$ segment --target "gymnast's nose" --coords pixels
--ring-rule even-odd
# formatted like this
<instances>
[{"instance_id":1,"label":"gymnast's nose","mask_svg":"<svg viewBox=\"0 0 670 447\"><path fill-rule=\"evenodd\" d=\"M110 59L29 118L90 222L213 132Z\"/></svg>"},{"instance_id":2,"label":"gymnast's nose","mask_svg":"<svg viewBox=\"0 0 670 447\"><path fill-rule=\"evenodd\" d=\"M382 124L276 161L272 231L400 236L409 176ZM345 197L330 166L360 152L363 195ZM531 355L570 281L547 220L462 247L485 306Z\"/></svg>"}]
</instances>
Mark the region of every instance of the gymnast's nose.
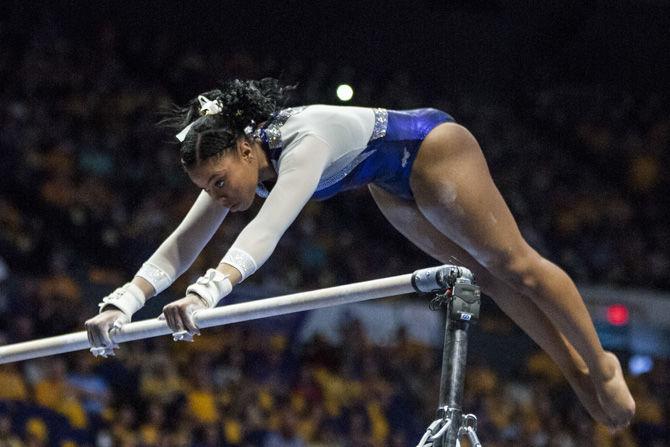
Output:
<instances>
[{"instance_id":1,"label":"gymnast's nose","mask_svg":"<svg viewBox=\"0 0 670 447\"><path fill-rule=\"evenodd\" d=\"M224 207L229 208L231 207L232 203L229 199L229 198L224 195L221 195L215 199L218 203Z\"/></svg>"},{"instance_id":2,"label":"gymnast's nose","mask_svg":"<svg viewBox=\"0 0 670 447\"><path fill-rule=\"evenodd\" d=\"M230 203L225 194L219 191L219 192L210 191L210 195L215 201L224 206L225 206Z\"/></svg>"}]
</instances>

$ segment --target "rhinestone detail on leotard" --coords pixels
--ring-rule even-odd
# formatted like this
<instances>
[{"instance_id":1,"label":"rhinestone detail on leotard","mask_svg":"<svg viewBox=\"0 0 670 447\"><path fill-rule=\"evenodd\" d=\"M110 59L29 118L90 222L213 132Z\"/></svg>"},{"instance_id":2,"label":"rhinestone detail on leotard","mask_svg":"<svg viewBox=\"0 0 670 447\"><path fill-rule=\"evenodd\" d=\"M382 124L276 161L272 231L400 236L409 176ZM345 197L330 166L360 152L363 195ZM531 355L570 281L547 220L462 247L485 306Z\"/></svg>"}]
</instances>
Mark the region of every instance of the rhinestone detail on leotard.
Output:
<instances>
[{"instance_id":1,"label":"rhinestone detail on leotard","mask_svg":"<svg viewBox=\"0 0 670 447\"><path fill-rule=\"evenodd\" d=\"M221 262L228 264L236 268L242 275L241 282L257 270L257 264L251 255L242 249L231 247L224 257Z\"/></svg>"},{"instance_id":2,"label":"rhinestone detail on leotard","mask_svg":"<svg viewBox=\"0 0 670 447\"><path fill-rule=\"evenodd\" d=\"M374 111L375 122L372 134L370 141L380 138L385 137L388 124L388 113L386 109L382 108L376 108L372 110Z\"/></svg>"},{"instance_id":3,"label":"rhinestone detail on leotard","mask_svg":"<svg viewBox=\"0 0 670 447\"><path fill-rule=\"evenodd\" d=\"M169 287L172 284L173 280L166 272L157 266L146 261L135 275L143 278L152 285L155 291L155 294L158 294Z\"/></svg>"},{"instance_id":4,"label":"rhinestone detail on leotard","mask_svg":"<svg viewBox=\"0 0 670 447\"><path fill-rule=\"evenodd\" d=\"M305 105L300 107L287 108L280 111L275 118L272 119L270 123L264 130L266 135L269 149L273 150L282 147L281 128L291 116L301 112L307 107Z\"/></svg>"}]
</instances>

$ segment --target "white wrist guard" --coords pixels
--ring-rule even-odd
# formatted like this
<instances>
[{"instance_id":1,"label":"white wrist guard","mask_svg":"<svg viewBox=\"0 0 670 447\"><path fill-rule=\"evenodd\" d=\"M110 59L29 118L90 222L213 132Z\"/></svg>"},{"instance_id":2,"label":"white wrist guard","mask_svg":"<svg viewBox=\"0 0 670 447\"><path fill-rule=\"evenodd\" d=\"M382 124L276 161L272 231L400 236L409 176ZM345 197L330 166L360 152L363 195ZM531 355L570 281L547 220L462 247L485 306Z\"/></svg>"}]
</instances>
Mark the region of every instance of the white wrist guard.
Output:
<instances>
[{"instance_id":1,"label":"white wrist guard","mask_svg":"<svg viewBox=\"0 0 670 447\"><path fill-rule=\"evenodd\" d=\"M232 290L233 286L228 277L228 276L214 269L209 268L205 275L201 277L193 284L187 287L186 293L198 295L209 308L215 307L221 299L228 295Z\"/></svg>"},{"instance_id":2,"label":"white wrist guard","mask_svg":"<svg viewBox=\"0 0 670 447\"><path fill-rule=\"evenodd\" d=\"M236 268L240 272L242 277L240 281L241 282L257 270L257 265L252 256L245 251L238 248L231 248L226 254L220 263L226 263Z\"/></svg>"},{"instance_id":3,"label":"white wrist guard","mask_svg":"<svg viewBox=\"0 0 670 447\"><path fill-rule=\"evenodd\" d=\"M152 285L155 291L155 295L157 295L169 287L174 280L163 270L155 265L146 261L135 275L144 279Z\"/></svg>"},{"instance_id":4,"label":"white wrist guard","mask_svg":"<svg viewBox=\"0 0 670 447\"><path fill-rule=\"evenodd\" d=\"M145 296L139 287L131 283L126 283L126 284L118 288L106 297L105 296L100 304L99 302L100 314L111 304L119 309L130 318L138 310L144 306L145 302Z\"/></svg>"}]
</instances>

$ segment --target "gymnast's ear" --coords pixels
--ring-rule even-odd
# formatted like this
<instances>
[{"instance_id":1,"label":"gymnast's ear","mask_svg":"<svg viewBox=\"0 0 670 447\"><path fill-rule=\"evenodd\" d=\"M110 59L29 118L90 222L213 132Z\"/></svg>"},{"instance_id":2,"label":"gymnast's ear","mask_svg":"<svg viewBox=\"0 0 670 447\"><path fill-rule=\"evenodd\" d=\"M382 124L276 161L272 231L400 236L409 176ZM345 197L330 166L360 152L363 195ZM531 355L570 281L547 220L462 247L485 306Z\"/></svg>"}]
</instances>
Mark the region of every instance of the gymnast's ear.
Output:
<instances>
[{"instance_id":1,"label":"gymnast's ear","mask_svg":"<svg viewBox=\"0 0 670 447\"><path fill-rule=\"evenodd\" d=\"M252 146L250 142L247 138L240 138L237 143L237 151L239 156L245 161L249 161L253 159L253 150Z\"/></svg>"}]
</instances>

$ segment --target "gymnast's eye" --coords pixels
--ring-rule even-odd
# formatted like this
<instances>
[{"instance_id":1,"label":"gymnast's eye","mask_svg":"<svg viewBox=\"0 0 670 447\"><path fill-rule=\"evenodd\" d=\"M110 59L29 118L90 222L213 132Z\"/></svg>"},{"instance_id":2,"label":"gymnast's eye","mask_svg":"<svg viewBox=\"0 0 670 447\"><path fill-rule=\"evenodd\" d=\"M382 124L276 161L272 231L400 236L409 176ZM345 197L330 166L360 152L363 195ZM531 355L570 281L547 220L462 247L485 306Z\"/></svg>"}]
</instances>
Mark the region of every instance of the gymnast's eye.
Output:
<instances>
[{"instance_id":1,"label":"gymnast's eye","mask_svg":"<svg viewBox=\"0 0 670 447\"><path fill-rule=\"evenodd\" d=\"M224 187L225 183L226 182L222 179L220 179L216 181L214 185L218 188L220 189Z\"/></svg>"}]
</instances>

